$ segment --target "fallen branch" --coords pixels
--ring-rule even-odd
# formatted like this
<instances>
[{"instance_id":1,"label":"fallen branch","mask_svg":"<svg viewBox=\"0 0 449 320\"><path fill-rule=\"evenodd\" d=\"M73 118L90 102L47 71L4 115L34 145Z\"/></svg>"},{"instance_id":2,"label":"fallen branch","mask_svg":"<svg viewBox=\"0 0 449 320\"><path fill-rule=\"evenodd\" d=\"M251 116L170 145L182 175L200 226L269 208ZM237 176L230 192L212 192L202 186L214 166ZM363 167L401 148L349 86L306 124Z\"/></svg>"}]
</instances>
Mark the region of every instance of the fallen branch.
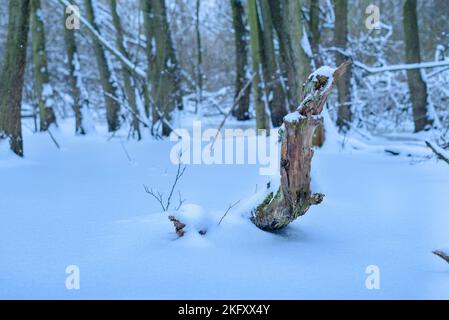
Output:
<instances>
[{"instance_id":1,"label":"fallen branch","mask_svg":"<svg viewBox=\"0 0 449 320\"><path fill-rule=\"evenodd\" d=\"M443 154L442 150L438 150L439 148L434 146L433 144L428 141L425 141L426 144L428 148L430 148L432 151L437 157L439 159L445 161L448 165L449 163L449 158L444 154Z\"/></svg>"},{"instance_id":2,"label":"fallen branch","mask_svg":"<svg viewBox=\"0 0 449 320\"><path fill-rule=\"evenodd\" d=\"M354 61L354 66L358 67L370 73L378 73L392 71L401 71L405 70L424 69L429 68L444 67L449 66L449 61L440 61L426 62L410 64L405 64L393 65L381 67L370 67L360 62Z\"/></svg>"}]
</instances>

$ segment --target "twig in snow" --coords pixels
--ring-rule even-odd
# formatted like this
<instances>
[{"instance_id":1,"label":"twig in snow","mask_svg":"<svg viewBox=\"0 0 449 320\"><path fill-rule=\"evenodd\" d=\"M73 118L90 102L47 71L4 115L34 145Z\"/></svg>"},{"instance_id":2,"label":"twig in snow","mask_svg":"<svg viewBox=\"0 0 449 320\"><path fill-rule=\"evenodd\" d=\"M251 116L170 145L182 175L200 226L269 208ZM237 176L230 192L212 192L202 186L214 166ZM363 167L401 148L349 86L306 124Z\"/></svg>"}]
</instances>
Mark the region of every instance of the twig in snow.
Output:
<instances>
[{"instance_id":1,"label":"twig in snow","mask_svg":"<svg viewBox=\"0 0 449 320\"><path fill-rule=\"evenodd\" d=\"M49 129L45 130L47 131L51 139L54 143L56 145L57 149L60 149L60 145L58 143Z\"/></svg>"},{"instance_id":2,"label":"twig in snow","mask_svg":"<svg viewBox=\"0 0 449 320\"><path fill-rule=\"evenodd\" d=\"M158 202L161 206L164 212L168 210L165 209L165 206L163 200L163 194L162 194L158 191L154 192L153 189L149 189L145 184L144 187L144 188L146 192L147 193L154 197Z\"/></svg>"},{"instance_id":3,"label":"twig in snow","mask_svg":"<svg viewBox=\"0 0 449 320\"><path fill-rule=\"evenodd\" d=\"M174 182L171 187L166 203L164 205L164 199L163 194L158 191L153 191L153 189L149 189L145 184L144 187L145 191L153 197L159 203L161 207L164 212L168 211L170 207L172 197L177 184L185 172L186 168L186 166L182 166L182 162L180 160L182 155L181 153L178 157L179 163L178 161L178 166L176 176ZM178 205L178 209L180 208L182 204L185 200L181 200L181 195L180 198L180 204Z\"/></svg>"},{"instance_id":4,"label":"twig in snow","mask_svg":"<svg viewBox=\"0 0 449 320\"><path fill-rule=\"evenodd\" d=\"M238 201L231 205L230 204L228 208L222 217L221 218L218 224L218 226L220 225L223 220L227 215L231 209L235 207L240 201L239 199Z\"/></svg>"},{"instance_id":5,"label":"twig in snow","mask_svg":"<svg viewBox=\"0 0 449 320\"><path fill-rule=\"evenodd\" d=\"M444 260L449 263L449 256L445 253L444 252L439 250L434 250L436 251L431 252Z\"/></svg>"},{"instance_id":6,"label":"twig in snow","mask_svg":"<svg viewBox=\"0 0 449 320\"><path fill-rule=\"evenodd\" d=\"M182 168L182 164L181 161L179 161L176 177L171 189L170 192L169 196L167 200L166 211L168 210L170 205L171 199L173 195L174 190L179 180L183 175L185 172L186 168L184 165Z\"/></svg>"},{"instance_id":7,"label":"twig in snow","mask_svg":"<svg viewBox=\"0 0 449 320\"><path fill-rule=\"evenodd\" d=\"M179 200L178 205L176 208L176 211L180 211L179 210L184 203L186 199L182 199L181 193L178 191Z\"/></svg>"},{"instance_id":8,"label":"twig in snow","mask_svg":"<svg viewBox=\"0 0 449 320\"><path fill-rule=\"evenodd\" d=\"M445 161L448 165L449 163L449 158L448 158L441 152L431 143L429 141L425 141L426 144L428 148L430 148L433 152L438 158L439 159Z\"/></svg>"},{"instance_id":9,"label":"twig in snow","mask_svg":"<svg viewBox=\"0 0 449 320\"><path fill-rule=\"evenodd\" d=\"M125 154L126 155L129 162L132 162L132 159L129 154L127 150L124 145L123 141L120 141L120 143Z\"/></svg>"}]
</instances>

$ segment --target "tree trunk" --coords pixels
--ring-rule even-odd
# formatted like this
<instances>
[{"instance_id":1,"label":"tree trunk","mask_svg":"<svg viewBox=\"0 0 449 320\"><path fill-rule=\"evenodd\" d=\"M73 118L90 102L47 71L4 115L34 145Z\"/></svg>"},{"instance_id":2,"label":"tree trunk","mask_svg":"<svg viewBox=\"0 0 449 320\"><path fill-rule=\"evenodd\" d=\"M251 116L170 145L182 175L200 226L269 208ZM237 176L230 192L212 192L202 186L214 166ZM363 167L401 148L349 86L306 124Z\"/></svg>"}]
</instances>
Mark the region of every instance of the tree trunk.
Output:
<instances>
[{"instance_id":1,"label":"tree trunk","mask_svg":"<svg viewBox=\"0 0 449 320\"><path fill-rule=\"evenodd\" d=\"M421 70L407 70L407 76L413 110L413 115L415 127L415 133L423 130L433 122L428 118L427 101L427 86L422 77ZM419 33L416 8L417 2L416 0L406 0L403 9L403 22L405 38L406 60L407 63L421 63L420 50Z\"/></svg>"},{"instance_id":2,"label":"tree trunk","mask_svg":"<svg viewBox=\"0 0 449 320\"><path fill-rule=\"evenodd\" d=\"M268 104L271 114L271 120L274 127L278 127L282 125L284 116L286 115L285 96L280 79L281 75L276 58L274 43L274 39L272 18L269 0L258 0L259 6L261 12L260 17L261 25L263 56L263 63L265 90L266 90L265 95L268 99Z\"/></svg>"},{"instance_id":3,"label":"tree trunk","mask_svg":"<svg viewBox=\"0 0 449 320\"><path fill-rule=\"evenodd\" d=\"M338 81L337 85L338 91L338 108L337 125L341 131L346 131L350 128L350 124L352 119L351 103L350 80L351 79L350 70L348 70L348 75ZM348 0L335 0L334 4L335 16L335 25L334 42L336 47L342 50L347 50L348 34L348 23L347 19L348 9ZM339 65L345 61L346 57L339 52L336 52L336 64Z\"/></svg>"},{"instance_id":4,"label":"tree trunk","mask_svg":"<svg viewBox=\"0 0 449 320\"><path fill-rule=\"evenodd\" d=\"M311 179L311 162L313 155L312 140L315 129L322 123L321 113L325 103L335 83L346 71L351 62L345 62L335 70L325 67L320 68L309 77L305 86L305 97L297 111L286 116L284 120L284 127L279 134L282 140L280 165L281 185L276 194L271 193L255 210L251 219L254 224L262 230L273 231L283 228L300 216L304 215L312 205L320 204L324 196L320 194L312 194L310 185Z\"/></svg>"},{"instance_id":5,"label":"tree trunk","mask_svg":"<svg viewBox=\"0 0 449 320\"><path fill-rule=\"evenodd\" d=\"M64 37L67 57L68 69L69 73L68 80L70 87L71 96L73 101L72 106L75 116L75 133L77 134L84 135L86 132L83 126L83 115L82 111L83 105L83 101L81 91L80 64L77 48L75 36L75 30L67 28L66 24L67 18L72 14L69 12L67 12L67 8L64 7Z\"/></svg>"},{"instance_id":6,"label":"tree trunk","mask_svg":"<svg viewBox=\"0 0 449 320\"><path fill-rule=\"evenodd\" d=\"M165 2L164 0L142 0L143 4L145 31L147 42L147 54L149 66L150 94L151 99L153 124L157 123L162 116L166 121L171 121L171 112L177 108L182 110L182 96L180 82L180 74L167 17ZM168 136L172 130L164 122L162 125L162 134Z\"/></svg>"},{"instance_id":7,"label":"tree trunk","mask_svg":"<svg viewBox=\"0 0 449 320\"><path fill-rule=\"evenodd\" d=\"M235 94L234 98L235 100L249 80L248 73L249 75L248 52L248 39L247 41L248 33L246 28L245 19L244 6L241 0L230 0L231 4L232 12L235 43L236 74L235 87ZM249 107L251 88L249 87L243 94L238 102L238 106L233 110L233 116L240 121L244 121L249 119Z\"/></svg>"},{"instance_id":8,"label":"tree trunk","mask_svg":"<svg viewBox=\"0 0 449 320\"><path fill-rule=\"evenodd\" d=\"M310 19L309 22L309 27L310 33L309 42L310 42L313 55L313 59L315 66L315 68L319 68L322 64L322 60L319 51L319 45L321 37L320 26L320 11L319 0L310 0L309 15Z\"/></svg>"},{"instance_id":9,"label":"tree trunk","mask_svg":"<svg viewBox=\"0 0 449 320\"><path fill-rule=\"evenodd\" d=\"M31 20L32 42L32 52L34 67L34 84L40 118L40 131L45 131L49 128L51 124L56 123L56 117L53 109L51 103L53 100L53 90L49 82L49 78L47 56L45 46L45 28L42 19L42 12L40 0L33 0L31 3Z\"/></svg>"},{"instance_id":10,"label":"tree trunk","mask_svg":"<svg viewBox=\"0 0 449 320\"><path fill-rule=\"evenodd\" d=\"M265 105L262 99L262 59L263 49L261 46L261 38L262 38L259 20L259 15L257 5L257 0L248 0L248 16L250 28L250 36L252 60L253 72L255 75L253 81L253 91L254 103L256 114L256 129L265 129L269 128L268 119L268 115L266 114Z\"/></svg>"},{"instance_id":11,"label":"tree trunk","mask_svg":"<svg viewBox=\"0 0 449 320\"><path fill-rule=\"evenodd\" d=\"M139 140L141 140L141 135L139 121L139 112L137 107L136 98L136 91L135 93L136 82L133 76L123 62L122 64L122 73L124 84L124 88L127 98L128 103L131 110L131 114L132 120L131 124L132 134L134 136ZM124 42L123 30L120 17L117 12L117 0L110 0L110 9L111 11L113 24L116 32L116 46L120 53L129 60L129 55L125 47Z\"/></svg>"},{"instance_id":12,"label":"tree trunk","mask_svg":"<svg viewBox=\"0 0 449 320\"><path fill-rule=\"evenodd\" d=\"M196 41L197 49L197 60L196 71L197 77L196 75L197 81L196 96L196 108L195 113L197 113L199 104L201 104L202 98L203 84L202 61L202 49L200 29L200 17L199 19L200 12L201 0L196 0L195 24Z\"/></svg>"},{"instance_id":13,"label":"tree trunk","mask_svg":"<svg viewBox=\"0 0 449 320\"><path fill-rule=\"evenodd\" d=\"M323 63L319 50L319 46L321 37L320 26L320 11L319 0L311 0L309 8L309 18L310 16L309 24L309 28L310 32L309 39L313 56L313 64L315 68L322 67ZM316 128L315 133L313 139L313 145L320 147L324 145L325 137L325 128L323 123Z\"/></svg>"},{"instance_id":14,"label":"tree trunk","mask_svg":"<svg viewBox=\"0 0 449 320\"><path fill-rule=\"evenodd\" d=\"M29 27L30 7L30 0L9 0L9 18L7 40L6 40L4 60L0 74L0 137L8 137L11 150L16 154L20 156L24 156L21 123L21 114L22 92L26 60L26 53Z\"/></svg>"},{"instance_id":15,"label":"tree trunk","mask_svg":"<svg viewBox=\"0 0 449 320\"><path fill-rule=\"evenodd\" d=\"M271 0L270 3L272 16L272 20L278 36L281 54L283 70L287 77L288 86L287 91L289 103L289 109L292 111L296 109L302 100L302 85L306 80L311 70L310 60L305 51L302 45L304 34L304 20L301 11L301 0Z\"/></svg>"},{"instance_id":16,"label":"tree trunk","mask_svg":"<svg viewBox=\"0 0 449 320\"><path fill-rule=\"evenodd\" d=\"M119 116L120 106L117 100L117 85L112 78L112 67L107 59L106 53L96 36L92 36L93 46L95 53L96 59L105 101L108 127L109 132L113 132L119 129L120 125ZM96 15L92 1L93 0L84 0L86 11L86 17L88 21L96 31L101 34L96 22Z\"/></svg>"}]
</instances>

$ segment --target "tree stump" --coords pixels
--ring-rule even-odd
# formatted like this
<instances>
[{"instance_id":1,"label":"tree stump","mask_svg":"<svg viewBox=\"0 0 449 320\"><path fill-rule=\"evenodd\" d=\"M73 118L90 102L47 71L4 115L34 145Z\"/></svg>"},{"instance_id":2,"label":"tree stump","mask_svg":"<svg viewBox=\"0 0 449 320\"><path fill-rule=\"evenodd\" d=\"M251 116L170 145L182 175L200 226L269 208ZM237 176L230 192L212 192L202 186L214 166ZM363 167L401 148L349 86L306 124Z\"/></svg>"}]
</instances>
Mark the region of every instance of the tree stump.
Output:
<instances>
[{"instance_id":1,"label":"tree stump","mask_svg":"<svg viewBox=\"0 0 449 320\"><path fill-rule=\"evenodd\" d=\"M316 128L323 124L321 113L325 103L333 87L339 78L344 75L351 62L347 60L336 69L328 67L321 67L310 75L304 86L304 98L297 110L285 117L283 126L280 130L281 148L281 158L280 163L281 185L276 194L271 193L254 211L251 220L258 228L268 231L274 231L285 227L290 223L307 212L312 205L317 205L323 201L324 195L319 193L312 193L310 185L311 179L311 163L313 155L313 138Z\"/></svg>"}]
</instances>

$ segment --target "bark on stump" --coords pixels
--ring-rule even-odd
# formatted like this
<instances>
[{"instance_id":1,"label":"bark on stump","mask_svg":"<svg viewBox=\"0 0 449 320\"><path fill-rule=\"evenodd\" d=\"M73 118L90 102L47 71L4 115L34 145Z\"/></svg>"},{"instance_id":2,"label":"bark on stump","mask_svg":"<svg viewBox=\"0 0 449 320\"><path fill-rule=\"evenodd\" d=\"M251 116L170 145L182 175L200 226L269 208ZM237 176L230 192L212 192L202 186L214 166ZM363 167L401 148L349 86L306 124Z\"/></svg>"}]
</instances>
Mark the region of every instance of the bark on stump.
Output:
<instances>
[{"instance_id":1,"label":"bark on stump","mask_svg":"<svg viewBox=\"0 0 449 320\"><path fill-rule=\"evenodd\" d=\"M305 85L305 97L296 112L290 114L284 118L284 127L280 131L281 143L281 160L280 165L281 185L276 194L271 193L255 210L251 219L254 224L262 230L274 231L285 227L297 218L305 214L311 206L322 202L324 195L319 193L312 194L310 185L311 179L310 175L313 152L312 145L314 133L317 127L321 125L323 120L320 114L333 87L338 80L347 70L351 62L346 61L333 71L328 67L322 67L310 75Z\"/></svg>"}]
</instances>

